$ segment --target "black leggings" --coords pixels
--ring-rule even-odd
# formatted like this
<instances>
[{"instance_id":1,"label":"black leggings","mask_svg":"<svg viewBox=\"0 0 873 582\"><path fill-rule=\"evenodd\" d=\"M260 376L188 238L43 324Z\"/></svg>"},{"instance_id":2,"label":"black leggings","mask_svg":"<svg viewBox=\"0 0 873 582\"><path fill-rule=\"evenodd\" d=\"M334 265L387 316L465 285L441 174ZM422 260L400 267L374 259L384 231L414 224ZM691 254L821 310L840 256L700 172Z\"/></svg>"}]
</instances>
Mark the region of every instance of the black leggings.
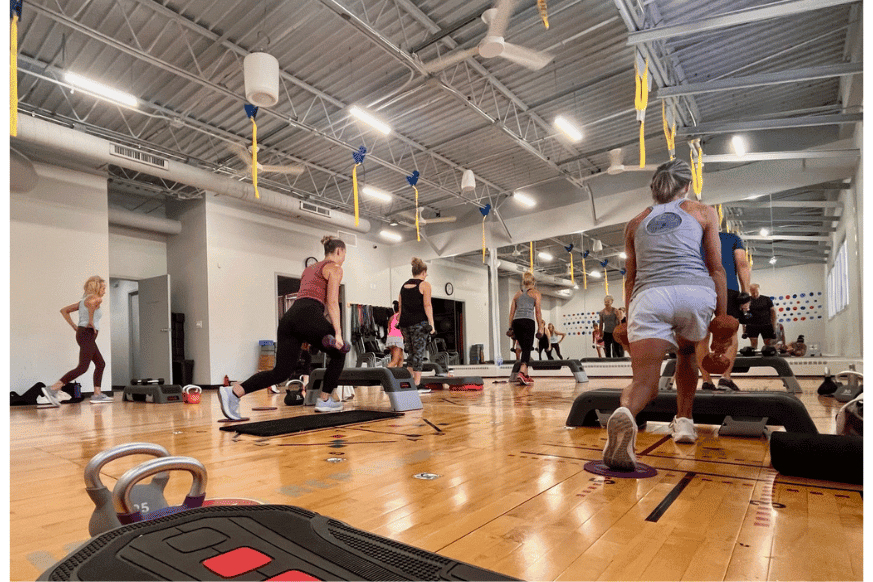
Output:
<instances>
[{"instance_id":1,"label":"black leggings","mask_svg":"<svg viewBox=\"0 0 873 582\"><path fill-rule=\"evenodd\" d=\"M552 350L554 350L558 358L558 359L563 360L563 357L560 350L558 343L552 343L551 346Z\"/></svg>"},{"instance_id":2,"label":"black leggings","mask_svg":"<svg viewBox=\"0 0 873 582\"><path fill-rule=\"evenodd\" d=\"M615 340L612 332L607 332L603 331L603 340L605 357L609 358L616 357L620 357L619 352L621 348L620 344Z\"/></svg>"},{"instance_id":3,"label":"black leggings","mask_svg":"<svg viewBox=\"0 0 873 582\"><path fill-rule=\"evenodd\" d=\"M542 360L542 352L545 351L548 359L553 361L551 350L551 346L549 342L549 338L544 334L542 337L538 339L537 348L539 359Z\"/></svg>"},{"instance_id":4,"label":"black leggings","mask_svg":"<svg viewBox=\"0 0 873 582\"><path fill-rule=\"evenodd\" d=\"M536 324L533 320L527 319L514 319L512 325L514 335L521 349L521 356L519 361L525 364L529 364L536 331Z\"/></svg>"},{"instance_id":5,"label":"black leggings","mask_svg":"<svg viewBox=\"0 0 873 582\"><path fill-rule=\"evenodd\" d=\"M60 380L64 385L85 373L89 367L92 360L95 364L95 369L93 379L94 387L102 387L102 377L105 367L105 362L96 344L97 331L89 327L78 327L76 333L76 340L80 348L79 357L79 361L77 367L65 374Z\"/></svg>"},{"instance_id":6,"label":"black leggings","mask_svg":"<svg viewBox=\"0 0 873 582\"><path fill-rule=\"evenodd\" d=\"M302 342L306 342L329 355L321 392L328 394L337 387L339 378L344 366L345 354L335 349L325 349L321 341L325 336L334 334L333 325L324 317L324 305L314 299L304 298L296 301L280 320L277 332L276 364L273 370L258 372L240 384L247 394L286 381L292 376L300 356Z\"/></svg>"}]
</instances>

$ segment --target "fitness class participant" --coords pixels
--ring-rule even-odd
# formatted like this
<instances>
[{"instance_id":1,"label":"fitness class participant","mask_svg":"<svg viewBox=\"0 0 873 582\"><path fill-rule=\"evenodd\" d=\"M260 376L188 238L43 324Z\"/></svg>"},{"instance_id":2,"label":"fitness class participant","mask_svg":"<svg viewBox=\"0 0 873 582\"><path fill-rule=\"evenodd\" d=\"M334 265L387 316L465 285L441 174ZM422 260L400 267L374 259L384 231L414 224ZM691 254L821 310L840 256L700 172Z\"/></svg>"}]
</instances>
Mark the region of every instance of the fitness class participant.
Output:
<instances>
[{"instance_id":1,"label":"fitness class participant","mask_svg":"<svg viewBox=\"0 0 873 582\"><path fill-rule=\"evenodd\" d=\"M52 385L41 389L43 394L54 408L61 405L56 392L65 385L85 373L88 369L92 361L96 364L93 377L94 391L90 399L91 404L110 403L114 401L111 397L101 392L102 377L105 367L105 362L96 343L102 313L101 306L106 290L106 281L96 275L87 279L84 285L84 295L80 301L62 308L60 313L76 333L75 337L80 350L78 365L72 370L68 372ZM78 310L78 327L73 321L70 314Z\"/></svg>"},{"instance_id":2,"label":"fitness class participant","mask_svg":"<svg viewBox=\"0 0 873 582\"><path fill-rule=\"evenodd\" d=\"M618 345L613 336L614 328L620 323L617 310L612 307L614 299L611 295L604 296L604 309L599 312L599 318L598 329L601 333L603 340L606 358L618 357L616 349Z\"/></svg>"},{"instance_id":3,"label":"fitness class participant","mask_svg":"<svg viewBox=\"0 0 873 582\"><path fill-rule=\"evenodd\" d=\"M342 266L346 258L346 245L341 239L325 235L322 240L325 256L323 260L308 267L303 272L296 300L280 320L277 331L277 344L275 366L272 370L259 372L241 383L235 382L230 386L220 386L218 396L222 412L229 420L242 420L239 410L240 399L245 395L285 381L291 376L298 361L303 341L317 347L329 355L319 401L314 408L318 412L341 412L344 406L330 397L336 387L344 365L345 353L342 335L339 305L339 290L343 274ZM325 318L325 309L329 318Z\"/></svg>"},{"instance_id":4,"label":"fitness class participant","mask_svg":"<svg viewBox=\"0 0 873 582\"><path fill-rule=\"evenodd\" d=\"M763 339L766 346L771 345L775 339L774 327L777 320L777 313L771 298L760 294L759 284L751 284L750 289L751 301L748 312L750 317L745 321L743 337L748 337L754 350L758 348L758 334Z\"/></svg>"},{"instance_id":5,"label":"fitness class participant","mask_svg":"<svg viewBox=\"0 0 873 582\"><path fill-rule=\"evenodd\" d=\"M538 356L541 361L542 359L542 352L545 351L547 356L547 360L553 360L550 339L548 335L544 333L537 340L537 346ZM544 320L540 320L539 325L540 329L546 329L546 326Z\"/></svg>"},{"instance_id":6,"label":"fitness class participant","mask_svg":"<svg viewBox=\"0 0 873 582\"><path fill-rule=\"evenodd\" d=\"M595 327L592 333L592 345L596 350L599 358L604 358L603 352L604 344L602 336L602 332L600 332L598 328Z\"/></svg>"},{"instance_id":7,"label":"fitness class participant","mask_svg":"<svg viewBox=\"0 0 873 582\"><path fill-rule=\"evenodd\" d=\"M784 355L800 357L805 356L807 352L807 346L803 335L799 335L796 342L790 342L782 347L779 351Z\"/></svg>"},{"instance_id":8,"label":"fitness class participant","mask_svg":"<svg viewBox=\"0 0 873 582\"><path fill-rule=\"evenodd\" d=\"M721 248L721 262L726 274L727 298L727 314L742 322L744 317L740 302L746 303L750 286L751 267L748 262L742 239L737 235L732 233L720 232L719 237ZM740 390L731 378L731 374L737 355L739 339L734 335L731 346L725 354L730 363L718 382L718 387L731 390ZM698 364L703 381L701 389L715 390L716 386L712 382L712 377L702 366L703 359L709 351L711 334L707 333L706 339L698 343L696 350Z\"/></svg>"},{"instance_id":9,"label":"fitness class participant","mask_svg":"<svg viewBox=\"0 0 873 582\"><path fill-rule=\"evenodd\" d=\"M390 349L391 359L388 367L401 367L403 363L403 345L404 341L403 336L398 326L400 315L398 301L394 301L393 304L394 313L390 319L388 325L388 331L386 339L386 347Z\"/></svg>"},{"instance_id":10,"label":"fitness class participant","mask_svg":"<svg viewBox=\"0 0 873 582\"><path fill-rule=\"evenodd\" d=\"M531 385L533 381L528 374L528 366L536 332L542 335L544 331L541 310L541 293L535 289L536 279L530 271L525 271L522 280L523 289L518 291L512 299L509 316L510 325L521 348L520 368L516 376L519 382L525 385Z\"/></svg>"},{"instance_id":11,"label":"fitness class participant","mask_svg":"<svg viewBox=\"0 0 873 582\"><path fill-rule=\"evenodd\" d=\"M427 266L421 258L413 258L411 262L412 268L412 278L403 284L400 293L398 303L400 311L399 325L404 341L404 348L407 354L407 366L420 393L427 393L432 391L421 384L421 374L427 345L428 335L435 333L431 300L432 286L425 280L428 275Z\"/></svg>"},{"instance_id":12,"label":"fitness class participant","mask_svg":"<svg viewBox=\"0 0 873 582\"><path fill-rule=\"evenodd\" d=\"M620 343L616 341L613 347L615 356L618 357L625 357L625 352L624 348ZM624 308L618 307L616 311L619 322L619 324L624 323L626 324L627 322L626 312Z\"/></svg>"},{"instance_id":13,"label":"fitness class participant","mask_svg":"<svg viewBox=\"0 0 873 582\"><path fill-rule=\"evenodd\" d=\"M673 160L658 167L650 184L655 204L642 212L629 222L624 233L627 254L625 296L629 298L628 335L634 380L621 392L620 405L607 422L607 441L603 454L604 463L612 469L630 471L635 470L636 415L657 395L660 370L666 351L676 351L677 414L671 425L673 439L677 442L694 442L696 434L692 418L692 407L698 376L694 345L704 338L713 313L723 315L726 309L726 286L724 269L721 264L717 214L713 208L696 201L685 199L692 177L690 166L682 160ZM701 256L701 241L706 252Z\"/></svg>"},{"instance_id":14,"label":"fitness class participant","mask_svg":"<svg viewBox=\"0 0 873 582\"><path fill-rule=\"evenodd\" d=\"M562 332L558 332L555 328L553 324L549 323L547 327L551 345L552 350L554 350L556 354L558 359L564 359L560 351L559 344L566 336L566 334Z\"/></svg>"}]
</instances>

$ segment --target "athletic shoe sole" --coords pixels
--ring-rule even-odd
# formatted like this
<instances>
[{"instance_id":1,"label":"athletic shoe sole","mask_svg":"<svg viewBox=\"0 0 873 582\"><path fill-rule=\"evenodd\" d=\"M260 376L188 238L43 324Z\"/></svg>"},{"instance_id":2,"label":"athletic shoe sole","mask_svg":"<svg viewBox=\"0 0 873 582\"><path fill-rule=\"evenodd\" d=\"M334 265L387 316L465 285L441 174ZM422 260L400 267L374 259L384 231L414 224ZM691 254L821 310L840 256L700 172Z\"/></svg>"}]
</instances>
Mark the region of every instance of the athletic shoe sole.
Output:
<instances>
[{"instance_id":1,"label":"athletic shoe sole","mask_svg":"<svg viewBox=\"0 0 873 582\"><path fill-rule=\"evenodd\" d=\"M232 420L243 420L239 415L235 418L230 414L228 409L229 405L226 407L225 403L225 399L223 396L223 388L229 388L230 393L232 394L232 387L229 387L221 386L223 387L219 387L218 393L218 397L220 405L221 410L223 414L227 419Z\"/></svg>"},{"instance_id":2,"label":"athletic shoe sole","mask_svg":"<svg viewBox=\"0 0 873 582\"><path fill-rule=\"evenodd\" d=\"M59 407L60 403L57 397L49 387L42 387L41 391L52 407Z\"/></svg>"},{"instance_id":3,"label":"athletic shoe sole","mask_svg":"<svg viewBox=\"0 0 873 582\"><path fill-rule=\"evenodd\" d=\"M607 425L607 443L603 455L603 461L611 469L622 471L634 471L636 467L633 449L635 442L636 425L634 419L625 414L613 414L609 419Z\"/></svg>"}]
</instances>

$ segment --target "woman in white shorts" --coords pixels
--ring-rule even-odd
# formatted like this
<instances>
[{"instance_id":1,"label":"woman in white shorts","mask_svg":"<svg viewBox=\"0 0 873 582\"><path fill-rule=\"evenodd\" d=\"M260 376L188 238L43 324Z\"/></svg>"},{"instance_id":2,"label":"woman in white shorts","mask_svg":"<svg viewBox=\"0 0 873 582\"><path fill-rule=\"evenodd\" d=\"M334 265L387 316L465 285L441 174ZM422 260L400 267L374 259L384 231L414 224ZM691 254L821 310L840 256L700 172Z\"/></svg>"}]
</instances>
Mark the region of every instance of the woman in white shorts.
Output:
<instances>
[{"instance_id":1,"label":"woman in white shorts","mask_svg":"<svg viewBox=\"0 0 873 582\"><path fill-rule=\"evenodd\" d=\"M726 314L726 276L721 261L718 218L714 208L693 200L685 200L692 174L689 165L681 160L673 160L658 167L650 184L655 204L647 208L628 223L625 232L627 261L625 295L630 298L628 316L628 334L633 380L622 392L620 405L607 422L607 442L603 456L604 464L616 470L634 471L636 460L634 451L637 429L635 417L657 394L661 367L665 354L670 351L676 351L677 414L671 425L675 442L695 442L696 434L692 418L692 406L698 378L694 344L705 338L712 315Z\"/></svg>"}]
</instances>

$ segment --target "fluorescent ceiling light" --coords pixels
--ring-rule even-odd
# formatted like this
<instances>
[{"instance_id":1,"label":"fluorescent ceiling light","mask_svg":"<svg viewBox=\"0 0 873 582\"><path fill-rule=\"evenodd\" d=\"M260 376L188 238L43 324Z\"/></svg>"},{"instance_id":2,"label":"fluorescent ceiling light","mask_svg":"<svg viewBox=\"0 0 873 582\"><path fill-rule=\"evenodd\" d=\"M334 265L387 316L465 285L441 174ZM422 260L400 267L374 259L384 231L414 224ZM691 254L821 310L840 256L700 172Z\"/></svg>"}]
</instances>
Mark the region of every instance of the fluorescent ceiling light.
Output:
<instances>
[{"instance_id":1,"label":"fluorescent ceiling light","mask_svg":"<svg viewBox=\"0 0 873 582\"><path fill-rule=\"evenodd\" d=\"M619 258L624 260L627 259L627 254L624 252L620 252L618 256L619 256Z\"/></svg>"},{"instance_id":2,"label":"fluorescent ceiling light","mask_svg":"<svg viewBox=\"0 0 873 582\"><path fill-rule=\"evenodd\" d=\"M748 149L745 139L740 136L736 135L732 137L731 141L734 151L735 155L742 157L747 153Z\"/></svg>"},{"instance_id":3,"label":"fluorescent ceiling light","mask_svg":"<svg viewBox=\"0 0 873 582\"><path fill-rule=\"evenodd\" d=\"M596 270L592 271L588 274L595 278L601 278L602 276L601 272Z\"/></svg>"},{"instance_id":4,"label":"fluorescent ceiling light","mask_svg":"<svg viewBox=\"0 0 873 582\"><path fill-rule=\"evenodd\" d=\"M391 128L386 124L375 117L371 114L356 106L352 106L349 110L351 114L380 132L385 135L387 135L391 132Z\"/></svg>"},{"instance_id":5,"label":"fluorescent ceiling light","mask_svg":"<svg viewBox=\"0 0 873 582\"><path fill-rule=\"evenodd\" d=\"M766 228L761 228L760 233L761 236L767 236L770 234L768 229Z\"/></svg>"},{"instance_id":6,"label":"fluorescent ceiling light","mask_svg":"<svg viewBox=\"0 0 873 582\"><path fill-rule=\"evenodd\" d=\"M547 252L542 251L538 253L538 257L543 260L546 261L551 261L555 258L551 254Z\"/></svg>"},{"instance_id":7,"label":"fluorescent ceiling light","mask_svg":"<svg viewBox=\"0 0 873 582\"><path fill-rule=\"evenodd\" d=\"M369 196L385 202L391 202L393 198L391 194L387 192L372 186L367 185L363 187L362 192Z\"/></svg>"},{"instance_id":8,"label":"fluorescent ceiling light","mask_svg":"<svg viewBox=\"0 0 873 582\"><path fill-rule=\"evenodd\" d=\"M130 94L118 90L98 82L86 78L71 72L65 72L65 80L72 85L80 89L97 97L103 98L130 107L138 107L138 102L137 98Z\"/></svg>"},{"instance_id":9,"label":"fluorescent ceiling light","mask_svg":"<svg viewBox=\"0 0 873 582\"><path fill-rule=\"evenodd\" d=\"M578 142L582 140L582 133L575 125L563 116L557 116L554 121L554 125L568 137L572 142Z\"/></svg>"},{"instance_id":10,"label":"fluorescent ceiling light","mask_svg":"<svg viewBox=\"0 0 873 582\"><path fill-rule=\"evenodd\" d=\"M380 236L386 239L391 241L398 242L402 241L402 236L398 233L391 231L385 230L380 231Z\"/></svg>"},{"instance_id":11,"label":"fluorescent ceiling light","mask_svg":"<svg viewBox=\"0 0 873 582\"><path fill-rule=\"evenodd\" d=\"M528 207L533 207L537 204L534 199L527 195L519 192L513 193L513 198L518 202Z\"/></svg>"},{"instance_id":12,"label":"fluorescent ceiling light","mask_svg":"<svg viewBox=\"0 0 873 582\"><path fill-rule=\"evenodd\" d=\"M579 289L579 285L578 284L574 284L573 287L573 289L577 289L577 290Z\"/></svg>"},{"instance_id":13,"label":"fluorescent ceiling light","mask_svg":"<svg viewBox=\"0 0 873 582\"><path fill-rule=\"evenodd\" d=\"M769 261L770 264L773 265L777 262L777 259L774 255Z\"/></svg>"}]
</instances>

